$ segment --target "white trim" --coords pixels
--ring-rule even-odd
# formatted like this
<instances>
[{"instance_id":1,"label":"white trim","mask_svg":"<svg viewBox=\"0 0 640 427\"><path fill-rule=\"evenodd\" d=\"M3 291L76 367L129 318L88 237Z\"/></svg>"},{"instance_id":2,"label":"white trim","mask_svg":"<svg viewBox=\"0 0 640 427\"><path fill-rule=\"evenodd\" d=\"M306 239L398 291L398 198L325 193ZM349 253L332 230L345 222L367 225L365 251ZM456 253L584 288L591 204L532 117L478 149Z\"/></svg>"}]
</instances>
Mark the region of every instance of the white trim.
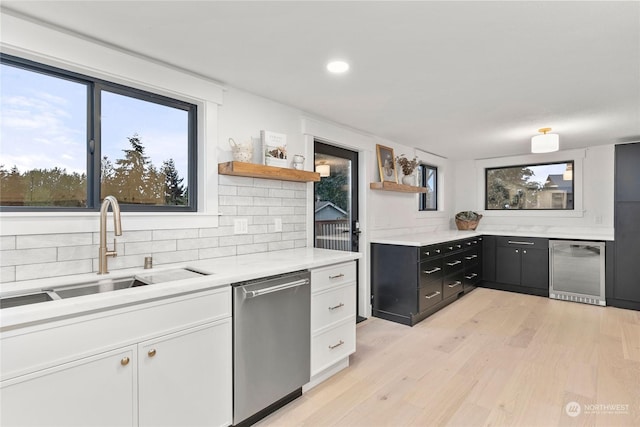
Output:
<instances>
[{"instance_id":1,"label":"white trim","mask_svg":"<svg viewBox=\"0 0 640 427\"><path fill-rule=\"evenodd\" d=\"M584 164L584 159L586 155L586 150L580 149L578 150L569 150L550 153L477 160L475 163L476 167L477 185L477 204L476 211L487 217L536 217L559 218L572 218L584 216L583 201L584 188L583 186ZM574 209L565 211L554 210L550 211L520 210L506 210L502 211L492 210L485 210L485 169L488 168L516 165L557 162L574 160Z\"/></svg>"}]
</instances>

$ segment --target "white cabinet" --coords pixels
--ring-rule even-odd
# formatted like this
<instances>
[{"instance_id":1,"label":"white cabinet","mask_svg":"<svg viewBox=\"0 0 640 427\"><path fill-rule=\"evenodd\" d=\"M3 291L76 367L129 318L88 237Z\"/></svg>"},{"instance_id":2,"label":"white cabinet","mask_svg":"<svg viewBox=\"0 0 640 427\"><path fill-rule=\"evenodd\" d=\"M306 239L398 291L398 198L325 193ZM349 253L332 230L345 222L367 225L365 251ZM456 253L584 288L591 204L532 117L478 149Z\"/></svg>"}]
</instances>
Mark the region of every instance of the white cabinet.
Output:
<instances>
[{"instance_id":1,"label":"white cabinet","mask_svg":"<svg viewBox=\"0 0 640 427\"><path fill-rule=\"evenodd\" d=\"M351 261L326 267L311 270L311 381L305 389L309 389L338 371L348 366L349 355L355 352L356 346L356 271L355 262Z\"/></svg>"},{"instance_id":2,"label":"white cabinet","mask_svg":"<svg viewBox=\"0 0 640 427\"><path fill-rule=\"evenodd\" d=\"M160 337L138 345L139 393L139 425L152 427L167 426L222 426L230 424L232 403L230 390L232 381L231 360L231 319Z\"/></svg>"},{"instance_id":3,"label":"white cabinet","mask_svg":"<svg viewBox=\"0 0 640 427\"><path fill-rule=\"evenodd\" d=\"M196 293L98 313L2 333L2 380L0 384L0 425L5 426L197 426L228 426L232 420L232 333L230 288Z\"/></svg>"},{"instance_id":4,"label":"white cabinet","mask_svg":"<svg viewBox=\"0 0 640 427\"><path fill-rule=\"evenodd\" d=\"M135 346L133 346L88 357L2 382L0 393L2 408L0 419L1 426L44 426L133 426L137 424Z\"/></svg>"}]
</instances>

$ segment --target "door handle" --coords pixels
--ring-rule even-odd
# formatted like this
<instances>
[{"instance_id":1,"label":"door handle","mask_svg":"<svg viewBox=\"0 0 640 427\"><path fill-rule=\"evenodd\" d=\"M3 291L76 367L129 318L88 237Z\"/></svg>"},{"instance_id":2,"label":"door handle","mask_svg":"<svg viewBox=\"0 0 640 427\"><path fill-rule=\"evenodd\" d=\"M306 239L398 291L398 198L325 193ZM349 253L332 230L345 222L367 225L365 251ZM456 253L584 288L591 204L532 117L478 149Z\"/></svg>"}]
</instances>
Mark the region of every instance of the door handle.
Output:
<instances>
[{"instance_id":1,"label":"door handle","mask_svg":"<svg viewBox=\"0 0 640 427\"><path fill-rule=\"evenodd\" d=\"M305 285L309 283L309 279L303 279L267 288L259 290L251 291L247 291L245 288L244 291L246 298L252 298L271 293L276 292L287 289L300 286Z\"/></svg>"}]
</instances>

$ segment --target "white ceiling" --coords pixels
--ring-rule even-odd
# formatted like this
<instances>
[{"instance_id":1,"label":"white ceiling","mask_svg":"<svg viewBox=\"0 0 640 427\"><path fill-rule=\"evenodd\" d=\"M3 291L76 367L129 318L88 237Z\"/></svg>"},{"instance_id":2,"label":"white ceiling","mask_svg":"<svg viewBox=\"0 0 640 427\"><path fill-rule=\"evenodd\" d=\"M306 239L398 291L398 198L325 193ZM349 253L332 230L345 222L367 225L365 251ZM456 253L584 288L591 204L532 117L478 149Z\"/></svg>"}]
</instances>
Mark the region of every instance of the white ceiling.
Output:
<instances>
[{"instance_id":1,"label":"white ceiling","mask_svg":"<svg viewBox=\"0 0 640 427\"><path fill-rule=\"evenodd\" d=\"M258 94L316 115L405 145L412 146L450 158L482 158L529 153L530 138L540 127L552 127L560 136L561 149L566 149L640 140L640 2L549 1L455 2L412 1L358 2L131 1L2 1L3 12L17 12L202 75L224 84ZM348 75L329 75L324 68L328 59L343 58L352 65Z\"/></svg>"}]
</instances>

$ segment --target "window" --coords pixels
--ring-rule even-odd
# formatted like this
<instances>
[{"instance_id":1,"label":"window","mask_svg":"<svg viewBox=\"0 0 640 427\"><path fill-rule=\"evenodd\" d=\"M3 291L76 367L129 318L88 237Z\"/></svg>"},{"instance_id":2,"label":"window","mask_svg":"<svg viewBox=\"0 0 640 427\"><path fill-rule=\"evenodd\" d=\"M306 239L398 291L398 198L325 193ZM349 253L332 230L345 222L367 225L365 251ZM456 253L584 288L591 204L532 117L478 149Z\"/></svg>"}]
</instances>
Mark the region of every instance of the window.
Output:
<instances>
[{"instance_id":1,"label":"window","mask_svg":"<svg viewBox=\"0 0 640 427\"><path fill-rule=\"evenodd\" d=\"M420 211L437 211L437 167L424 164L420 164L418 168L419 180L420 186L428 188L426 193L420 193L419 206Z\"/></svg>"},{"instance_id":2,"label":"window","mask_svg":"<svg viewBox=\"0 0 640 427\"><path fill-rule=\"evenodd\" d=\"M5 210L97 210L102 199L109 194L117 198L123 210L146 211L196 211L196 106L185 102L39 64L2 54L0 63L2 123L0 127L0 209Z\"/></svg>"},{"instance_id":3,"label":"window","mask_svg":"<svg viewBox=\"0 0 640 427\"><path fill-rule=\"evenodd\" d=\"M564 161L553 163L511 166L485 169L486 177L486 186L485 197L487 210L574 210L574 161Z\"/></svg>"}]
</instances>

